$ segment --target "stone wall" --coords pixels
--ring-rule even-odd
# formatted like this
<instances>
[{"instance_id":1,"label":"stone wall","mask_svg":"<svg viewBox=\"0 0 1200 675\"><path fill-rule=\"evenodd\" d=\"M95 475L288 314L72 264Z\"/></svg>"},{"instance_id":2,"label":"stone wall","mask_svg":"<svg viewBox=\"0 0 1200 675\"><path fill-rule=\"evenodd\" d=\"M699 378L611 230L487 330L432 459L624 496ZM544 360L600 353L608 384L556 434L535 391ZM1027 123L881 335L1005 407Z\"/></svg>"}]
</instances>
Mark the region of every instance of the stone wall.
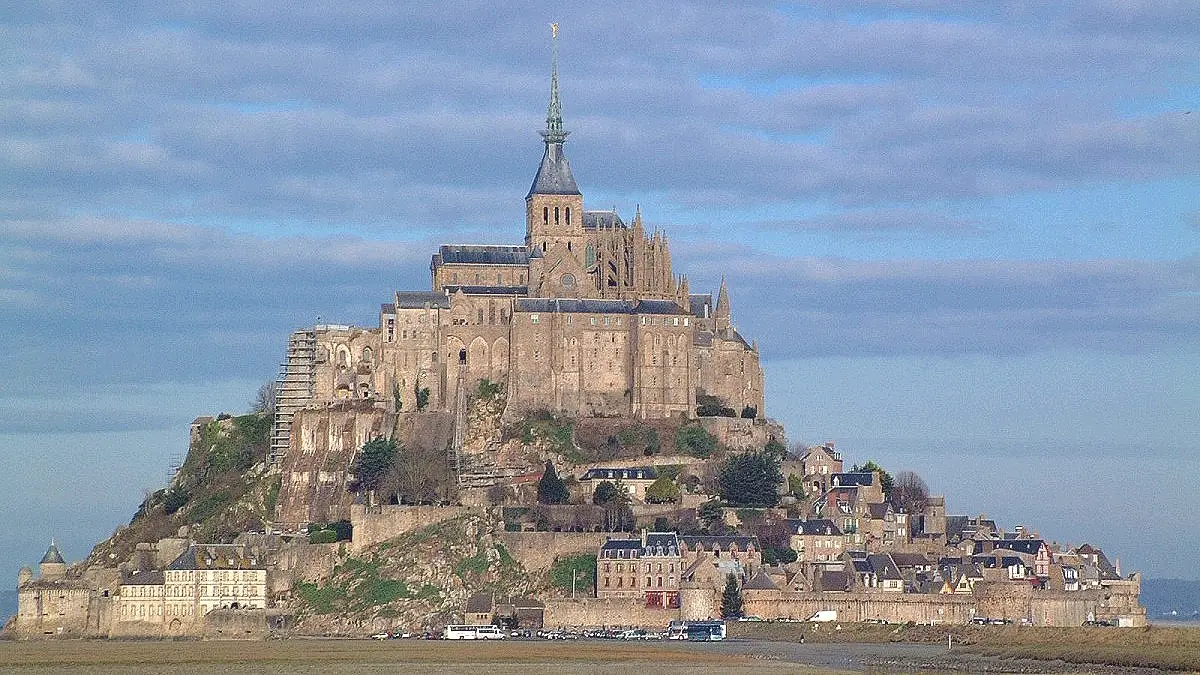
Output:
<instances>
[{"instance_id":1,"label":"stone wall","mask_svg":"<svg viewBox=\"0 0 1200 675\"><path fill-rule=\"evenodd\" d=\"M568 555L589 554L596 554L601 546L608 538L621 535L617 533L575 532L497 532L497 539L504 545L511 555L531 573L549 568L556 557Z\"/></svg>"},{"instance_id":2,"label":"stone wall","mask_svg":"<svg viewBox=\"0 0 1200 675\"><path fill-rule=\"evenodd\" d=\"M626 627L630 626L665 629L669 622L679 618L679 611L671 609L647 608L641 598L627 599L605 599L583 598L581 599L552 599L545 601L544 626L552 628L561 627Z\"/></svg>"},{"instance_id":3,"label":"stone wall","mask_svg":"<svg viewBox=\"0 0 1200 675\"><path fill-rule=\"evenodd\" d=\"M268 632L267 610L263 609L237 610L227 610L220 609L211 611L205 615L199 631L205 639L234 640L260 640L265 638Z\"/></svg>"},{"instance_id":4,"label":"stone wall","mask_svg":"<svg viewBox=\"0 0 1200 675\"><path fill-rule=\"evenodd\" d=\"M460 506L402 506L394 505L369 507L359 504L355 504L350 507L350 519L353 526L353 536L349 549L353 553L358 553L375 544L418 529L439 523L468 513L470 509Z\"/></svg>"},{"instance_id":5,"label":"stone wall","mask_svg":"<svg viewBox=\"0 0 1200 675\"><path fill-rule=\"evenodd\" d=\"M786 438L783 427L777 423L769 420L722 417L707 417L698 419L706 431L716 437L723 446L736 450L762 449L773 436L782 443L786 444Z\"/></svg>"}]
</instances>

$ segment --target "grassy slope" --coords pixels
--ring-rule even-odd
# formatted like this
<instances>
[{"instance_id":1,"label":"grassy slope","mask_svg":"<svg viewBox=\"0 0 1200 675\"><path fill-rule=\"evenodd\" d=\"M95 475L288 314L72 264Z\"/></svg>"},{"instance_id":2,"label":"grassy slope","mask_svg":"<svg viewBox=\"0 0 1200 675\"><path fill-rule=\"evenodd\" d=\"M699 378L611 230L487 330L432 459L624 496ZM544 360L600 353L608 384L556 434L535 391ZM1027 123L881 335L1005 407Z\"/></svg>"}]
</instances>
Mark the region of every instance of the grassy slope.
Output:
<instances>
[{"instance_id":1,"label":"grassy slope","mask_svg":"<svg viewBox=\"0 0 1200 675\"><path fill-rule=\"evenodd\" d=\"M265 520L269 520L278 490L279 476L267 474L264 464L272 421L270 415L246 415L211 422L203 427L172 485L147 497L129 524L95 547L89 557L89 563L111 565L113 561L127 560L138 542L153 542L176 534L181 525L189 525L193 539L212 542L228 542L240 531L261 529Z\"/></svg>"}]
</instances>

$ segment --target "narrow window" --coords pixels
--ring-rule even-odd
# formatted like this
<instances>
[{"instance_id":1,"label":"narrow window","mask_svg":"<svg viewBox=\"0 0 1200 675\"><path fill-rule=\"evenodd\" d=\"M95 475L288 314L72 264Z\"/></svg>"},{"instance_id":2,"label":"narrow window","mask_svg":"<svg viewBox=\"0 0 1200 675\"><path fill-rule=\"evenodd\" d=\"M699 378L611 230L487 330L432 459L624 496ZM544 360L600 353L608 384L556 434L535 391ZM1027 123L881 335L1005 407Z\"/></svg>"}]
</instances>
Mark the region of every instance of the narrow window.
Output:
<instances>
[{"instance_id":1,"label":"narrow window","mask_svg":"<svg viewBox=\"0 0 1200 675\"><path fill-rule=\"evenodd\" d=\"M544 225L548 224L548 207L544 207L543 210L543 223Z\"/></svg>"},{"instance_id":2,"label":"narrow window","mask_svg":"<svg viewBox=\"0 0 1200 675\"><path fill-rule=\"evenodd\" d=\"M569 206L565 210L566 225L571 226L571 210Z\"/></svg>"},{"instance_id":3,"label":"narrow window","mask_svg":"<svg viewBox=\"0 0 1200 675\"><path fill-rule=\"evenodd\" d=\"M554 207L554 221L556 226L560 224L560 210L558 206Z\"/></svg>"}]
</instances>

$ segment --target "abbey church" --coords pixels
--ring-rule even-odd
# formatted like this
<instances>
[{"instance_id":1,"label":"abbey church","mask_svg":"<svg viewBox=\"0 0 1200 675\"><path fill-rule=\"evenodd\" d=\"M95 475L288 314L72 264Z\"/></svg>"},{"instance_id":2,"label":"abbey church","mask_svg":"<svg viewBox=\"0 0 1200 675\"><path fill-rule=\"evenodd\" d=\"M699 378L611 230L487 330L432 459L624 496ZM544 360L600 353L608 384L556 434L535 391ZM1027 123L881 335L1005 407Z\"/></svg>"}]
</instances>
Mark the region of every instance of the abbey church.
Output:
<instances>
[{"instance_id":1,"label":"abbey church","mask_svg":"<svg viewBox=\"0 0 1200 675\"><path fill-rule=\"evenodd\" d=\"M756 344L746 340L732 325L730 301L723 282L717 294L691 294L687 278L674 273L666 234L645 232L639 207L629 223L614 211L587 210L563 148L568 135L563 126L555 58L541 160L526 198L525 236L523 245L444 245L431 257L431 291L398 291L381 307L377 329L325 324L293 333L279 390L278 425L273 453L287 454L288 420L292 411L352 399L385 402L395 410L452 410L459 391L471 391L484 379L501 386L507 394L509 416L542 410L573 416L617 416L635 418L696 417L697 396L714 396L723 406L751 416L764 414L763 376Z\"/></svg>"}]
</instances>

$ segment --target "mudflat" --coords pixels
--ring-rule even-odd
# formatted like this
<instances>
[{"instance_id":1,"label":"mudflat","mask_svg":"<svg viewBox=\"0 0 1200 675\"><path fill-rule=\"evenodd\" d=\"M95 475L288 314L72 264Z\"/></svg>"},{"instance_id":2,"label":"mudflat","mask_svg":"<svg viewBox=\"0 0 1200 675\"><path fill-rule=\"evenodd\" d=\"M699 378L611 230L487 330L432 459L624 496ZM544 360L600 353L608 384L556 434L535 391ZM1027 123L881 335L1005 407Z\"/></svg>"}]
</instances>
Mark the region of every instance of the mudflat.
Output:
<instances>
[{"instance_id":1,"label":"mudflat","mask_svg":"<svg viewBox=\"0 0 1200 675\"><path fill-rule=\"evenodd\" d=\"M88 675L119 672L134 675L244 673L248 675L416 673L511 674L552 673L563 675L649 671L656 675L706 672L737 673L828 673L840 671L805 666L792 662L759 659L753 654L718 651L703 645L671 643L636 643L585 641L553 642L529 641L393 641L293 639L261 642L239 641L108 641L0 642L0 673Z\"/></svg>"}]
</instances>

